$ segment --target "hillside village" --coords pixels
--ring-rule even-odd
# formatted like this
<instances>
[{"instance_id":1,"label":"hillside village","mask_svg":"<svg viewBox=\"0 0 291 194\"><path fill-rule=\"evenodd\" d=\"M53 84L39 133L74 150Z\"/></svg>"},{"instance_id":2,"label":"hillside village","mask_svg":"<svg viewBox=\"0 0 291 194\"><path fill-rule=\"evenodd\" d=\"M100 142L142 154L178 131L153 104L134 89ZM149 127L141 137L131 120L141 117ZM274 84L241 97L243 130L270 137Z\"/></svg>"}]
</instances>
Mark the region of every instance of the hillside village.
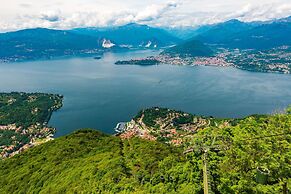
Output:
<instances>
[{"instance_id":1,"label":"hillside village","mask_svg":"<svg viewBox=\"0 0 291 194\"><path fill-rule=\"evenodd\" d=\"M231 120L225 119L215 119L210 117L206 117L196 116L191 114L173 110L165 108L152 108L143 110L133 119L130 122L126 123L123 130L119 135L123 139L128 139L134 137L139 137L143 139L151 140L155 140L166 143L176 145L181 145L189 141L198 131L202 130L207 127L211 126L220 127L225 127L230 125Z\"/></svg>"},{"instance_id":2,"label":"hillside village","mask_svg":"<svg viewBox=\"0 0 291 194\"><path fill-rule=\"evenodd\" d=\"M53 111L55 111L62 107L62 95L57 95L36 93L32 94L22 93L1 93L0 96L0 159L10 157L38 144L51 140L56 129L48 126L48 122Z\"/></svg>"}]
</instances>

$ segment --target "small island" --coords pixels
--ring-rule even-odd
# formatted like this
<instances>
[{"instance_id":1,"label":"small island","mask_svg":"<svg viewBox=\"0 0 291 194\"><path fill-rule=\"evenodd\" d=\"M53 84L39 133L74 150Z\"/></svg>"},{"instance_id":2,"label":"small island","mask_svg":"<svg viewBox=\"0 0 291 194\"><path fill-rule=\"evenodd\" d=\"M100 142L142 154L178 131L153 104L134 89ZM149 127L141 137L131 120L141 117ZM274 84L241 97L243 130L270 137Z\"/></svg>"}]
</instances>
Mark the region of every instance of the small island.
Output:
<instances>
[{"instance_id":1,"label":"small island","mask_svg":"<svg viewBox=\"0 0 291 194\"><path fill-rule=\"evenodd\" d=\"M155 57L152 56L150 57L139 59L134 59L126 61L127 60L123 61L118 61L114 64L119 65L134 65L147 66L156 65L160 64L160 61Z\"/></svg>"},{"instance_id":2,"label":"small island","mask_svg":"<svg viewBox=\"0 0 291 194\"><path fill-rule=\"evenodd\" d=\"M61 108L63 96L55 94L33 93L25 93L14 92L10 93L0 93L0 158L6 158L14 155L25 150L26 149L33 146L47 141L51 139L55 131L55 128L49 127L48 122L53 112Z\"/></svg>"},{"instance_id":3,"label":"small island","mask_svg":"<svg viewBox=\"0 0 291 194\"><path fill-rule=\"evenodd\" d=\"M95 56L94 58L95 60L99 60L103 57L99 56Z\"/></svg>"}]
</instances>

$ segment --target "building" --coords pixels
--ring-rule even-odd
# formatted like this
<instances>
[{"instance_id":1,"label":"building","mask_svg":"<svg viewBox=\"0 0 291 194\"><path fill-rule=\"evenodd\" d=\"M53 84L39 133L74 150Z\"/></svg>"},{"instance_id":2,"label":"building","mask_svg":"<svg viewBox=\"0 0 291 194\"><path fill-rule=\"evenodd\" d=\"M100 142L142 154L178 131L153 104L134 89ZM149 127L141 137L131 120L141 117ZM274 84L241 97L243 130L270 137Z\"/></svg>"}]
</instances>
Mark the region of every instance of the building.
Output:
<instances>
[{"instance_id":1,"label":"building","mask_svg":"<svg viewBox=\"0 0 291 194\"><path fill-rule=\"evenodd\" d=\"M117 133L121 133L125 131L126 127L126 122L121 122L117 124L115 128L115 130Z\"/></svg>"}]
</instances>

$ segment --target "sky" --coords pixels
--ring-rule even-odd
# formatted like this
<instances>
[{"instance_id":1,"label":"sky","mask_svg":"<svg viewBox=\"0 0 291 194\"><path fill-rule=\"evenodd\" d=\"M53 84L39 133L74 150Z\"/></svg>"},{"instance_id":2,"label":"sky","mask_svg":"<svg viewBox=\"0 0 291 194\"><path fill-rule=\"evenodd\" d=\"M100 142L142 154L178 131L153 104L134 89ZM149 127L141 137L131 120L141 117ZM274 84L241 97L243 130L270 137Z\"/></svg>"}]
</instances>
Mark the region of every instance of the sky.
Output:
<instances>
[{"instance_id":1,"label":"sky","mask_svg":"<svg viewBox=\"0 0 291 194\"><path fill-rule=\"evenodd\" d=\"M174 27L193 27L206 24L211 24L233 19L238 19L244 21L264 21L272 19L286 17L291 15L291 0L175 0L171 1L165 0L0 0L0 31L3 32L29 28L41 27L59 29L69 29L79 27L99 27L128 24L132 22L151 25L151 26Z\"/></svg>"}]
</instances>

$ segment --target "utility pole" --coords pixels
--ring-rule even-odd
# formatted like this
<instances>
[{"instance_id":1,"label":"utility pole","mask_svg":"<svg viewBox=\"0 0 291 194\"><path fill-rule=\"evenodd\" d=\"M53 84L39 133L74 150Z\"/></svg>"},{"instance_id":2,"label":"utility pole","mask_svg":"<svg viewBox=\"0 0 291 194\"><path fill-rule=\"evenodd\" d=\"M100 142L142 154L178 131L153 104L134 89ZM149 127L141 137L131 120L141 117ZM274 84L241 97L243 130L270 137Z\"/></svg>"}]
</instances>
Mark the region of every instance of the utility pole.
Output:
<instances>
[{"instance_id":1,"label":"utility pole","mask_svg":"<svg viewBox=\"0 0 291 194\"><path fill-rule=\"evenodd\" d=\"M209 188L208 170L207 161L207 153L210 149L214 149L215 148L219 150L223 149L224 148L229 148L224 146L219 145L215 145L216 138L219 137L224 137L220 135L219 136L215 135L216 136L206 136L208 135L200 137L199 136L194 138L200 138L202 139L202 143L196 144L194 142L194 148L189 148L183 153L186 154L191 152L195 152L195 148L197 148L202 152L203 174L203 180L204 194L209 194L209 192L212 193L211 188L210 186ZM244 141L260 139L265 138L278 136L282 136L291 133L283 133L279 134L274 134L272 135L255 137L247 139L239 140L243 142ZM283 189L283 194L289 194L289 192L287 182L282 185ZM210 138L208 137L213 137L212 142L210 146L203 142L204 138Z\"/></svg>"},{"instance_id":2,"label":"utility pole","mask_svg":"<svg viewBox=\"0 0 291 194\"><path fill-rule=\"evenodd\" d=\"M212 142L210 146L208 146L204 143L201 144L203 145L197 145L193 147L197 147L200 151L201 149L202 155L202 162L203 168L202 166L203 176L203 182L204 194L209 194L209 192L212 193L211 190L211 188L209 186L208 172L207 159L207 152L212 148L218 147L214 145L215 141L217 136L214 136L212 140ZM196 151L192 148L185 151L184 154L186 154L190 152L193 152Z\"/></svg>"},{"instance_id":3,"label":"utility pole","mask_svg":"<svg viewBox=\"0 0 291 194\"><path fill-rule=\"evenodd\" d=\"M288 190L287 182L286 181L283 185L283 194L288 194L289 193Z\"/></svg>"}]
</instances>

